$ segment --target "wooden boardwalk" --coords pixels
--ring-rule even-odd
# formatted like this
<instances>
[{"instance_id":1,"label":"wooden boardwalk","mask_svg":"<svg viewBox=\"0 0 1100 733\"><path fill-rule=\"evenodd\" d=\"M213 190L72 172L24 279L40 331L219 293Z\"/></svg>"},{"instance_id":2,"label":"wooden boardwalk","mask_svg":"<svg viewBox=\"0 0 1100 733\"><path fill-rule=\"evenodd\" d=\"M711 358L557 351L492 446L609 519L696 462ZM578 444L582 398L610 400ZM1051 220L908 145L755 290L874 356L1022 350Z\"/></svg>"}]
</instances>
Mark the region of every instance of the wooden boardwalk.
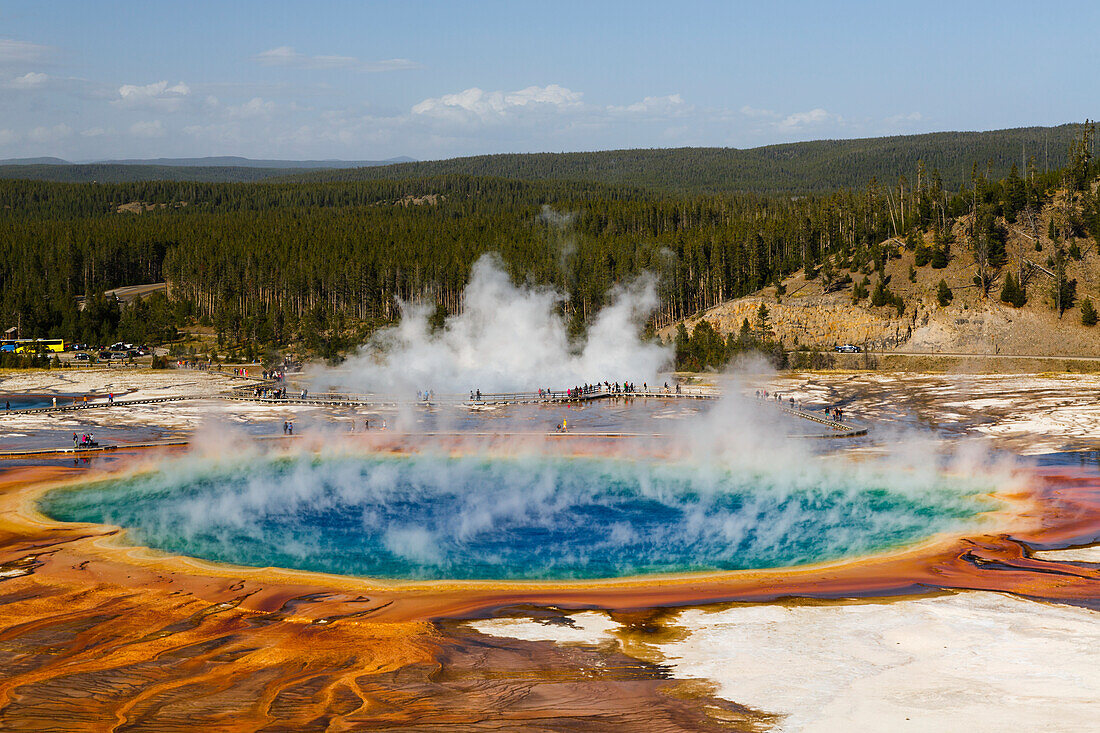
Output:
<instances>
[{"instance_id":1,"label":"wooden boardwalk","mask_svg":"<svg viewBox=\"0 0 1100 733\"><path fill-rule=\"evenodd\" d=\"M511 405L576 403L612 399L713 400L721 398L721 392L712 388L691 387L674 390L654 389L627 392L604 389L501 393L474 394L472 399L467 395L431 395L427 399L402 401L378 395L359 393L341 393L291 394L285 397L257 396L255 386L236 388L226 393L183 395L170 397L91 402L3 411L0 416L82 412L92 410L193 400L218 399L275 405L365 408L396 407L403 405L427 407L447 405L468 407L472 409ZM503 438L507 437L574 438L578 437L619 439L628 438L670 438L667 434L619 432L552 432L508 433L459 431L449 432L430 431L418 433L386 433L394 437ZM70 447L0 451L0 460L69 455L76 457L118 450L182 446L190 444L187 438L139 443L106 445L90 448ZM833 420L818 414L776 403L781 412L825 426L830 432L790 436L797 438L850 438L867 434L867 428ZM262 436L257 439L281 439L283 436Z\"/></svg>"},{"instance_id":2,"label":"wooden boardwalk","mask_svg":"<svg viewBox=\"0 0 1100 733\"><path fill-rule=\"evenodd\" d=\"M671 440L676 438L674 434L613 431L604 432L580 431L522 431L518 432L452 431L401 432L389 430L376 430L369 433L347 433L334 436L340 438L370 435L396 440L439 439L499 440L504 439L566 440L573 439L616 440L635 439ZM88 457L109 452L187 446L192 441L180 439L101 445L94 447L65 447L0 451L0 460L15 460L70 456L74 458ZM794 439L829 439L857 437L867 434L866 428L847 426L845 431L791 435L786 437ZM253 437L258 441L297 441L312 436L306 435L269 435Z\"/></svg>"},{"instance_id":3,"label":"wooden boardwalk","mask_svg":"<svg viewBox=\"0 0 1100 733\"><path fill-rule=\"evenodd\" d=\"M394 407L402 405L464 405L470 407L531 404L575 403L606 399L717 399L722 395L718 390L698 387L683 389L679 392L653 389L642 391L616 391L604 389L582 390L574 393L568 390L533 392L450 394L433 395L417 400L399 400L369 393L338 393L332 392L308 393L304 396L299 393L288 393L285 397L257 396L255 387L241 387L228 394L219 395L224 399L272 404L359 407Z\"/></svg>"},{"instance_id":4,"label":"wooden boardwalk","mask_svg":"<svg viewBox=\"0 0 1100 733\"><path fill-rule=\"evenodd\" d=\"M24 415L71 412L82 412L88 410L101 409L115 407L151 404L202 399L211 399L211 396L201 395L182 395L169 397L127 400L123 399L117 399L112 402L107 401L79 402L62 405L0 411L0 416L11 415ZM212 398L218 398L217 394Z\"/></svg>"}]
</instances>

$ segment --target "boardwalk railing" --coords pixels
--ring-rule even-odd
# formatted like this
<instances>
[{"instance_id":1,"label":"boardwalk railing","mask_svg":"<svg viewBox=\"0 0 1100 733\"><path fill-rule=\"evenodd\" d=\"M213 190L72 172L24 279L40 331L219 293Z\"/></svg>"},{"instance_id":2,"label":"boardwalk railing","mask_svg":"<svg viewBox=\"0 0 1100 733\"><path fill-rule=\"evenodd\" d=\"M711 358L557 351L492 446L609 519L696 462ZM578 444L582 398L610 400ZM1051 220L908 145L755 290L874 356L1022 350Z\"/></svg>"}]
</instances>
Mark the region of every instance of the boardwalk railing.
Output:
<instances>
[{"instance_id":1,"label":"boardwalk railing","mask_svg":"<svg viewBox=\"0 0 1100 733\"><path fill-rule=\"evenodd\" d=\"M818 415L799 408L780 407L782 411L797 417L821 424L826 426L837 432L829 437L850 437L864 435L868 432L866 428L851 425Z\"/></svg>"},{"instance_id":2,"label":"boardwalk railing","mask_svg":"<svg viewBox=\"0 0 1100 733\"><path fill-rule=\"evenodd\" d=\"M112 402L105 397L97 396L91 401L85 402L81 401L51 406L6 410L1 410L0 414L21 415L47 413L75 412L93 409L99 409L120 406L129 406L199 399L208 399L209 395L178 395L166 397L138 399L116 399Z\"/></svg>"},{"instance_id":3,"label":"boardwalk railing","mask_svg":"<svg viewBox=\"0 0 1100 733\"><path fill-rule=\"evenodd\" d=\"M465 405L473 409L483 406L495 406L512 404L569 403L608 399L717 399L722 395L716 388L681 385L679 389L659 387L628 391L609 389L603 386L576 390L548 390L529 392L514 392L429 395L417 400L400 400L393 397L369 393L327 392L310 393L288 392L285 397L276 395L276 388L283 388L278 382L268 382L238 387L219 394L198 394L138 399L116 399L110 402L100 397L94 401L5 411L0 413L9 415L72 412L94 409L211 398L285 405L306 405L332 407L394 407L400 405ZM785 413L823 425L834 431L833 437L866 435L866 428L858 427L798 408L780 403L776 406Z\"/></svg>"},{"instance_id":4,"label":"boardwalk railing","mask_svg":"<svg viewBox=\"0 0 1100 733\"><path fill-rule=\"evenodd\" d=\"M471 406L488 405L575 402L612 398L667 398L714 399L721 395L716 389L703 387L682 387L678 392L675 388L651 387L645 390L617 391L604 387L576 390L565 389L519 392L430 394L416 399L399 399L393 396L370 393L332 392L306 392L304 397L300 391L287 391L285 396L276 396L282 387L273 382L265 384L237 387L225 398L246 401L258 401L266 403L330 406L389 406L401 404L465 404Z\"/></svg>"}]
</instances>

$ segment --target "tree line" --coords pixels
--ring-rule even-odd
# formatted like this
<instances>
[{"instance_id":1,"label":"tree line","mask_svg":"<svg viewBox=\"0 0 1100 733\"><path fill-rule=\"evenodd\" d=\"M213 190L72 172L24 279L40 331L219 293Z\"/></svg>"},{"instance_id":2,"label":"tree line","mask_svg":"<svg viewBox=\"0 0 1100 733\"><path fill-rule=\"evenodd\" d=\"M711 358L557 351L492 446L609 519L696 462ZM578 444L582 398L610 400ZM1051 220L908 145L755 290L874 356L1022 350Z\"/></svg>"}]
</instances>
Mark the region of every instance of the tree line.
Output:
<instances>
[{"instance_id":1,"label":"tree line","mask_svg":"<svg viewBox=\"0 0 1100 733\"><path fill-rule=\"evenodd\" d=\"M972 165L967 182L952 190L937 169L918 160L914 169L885 183L874 179L864 187L803 196L657 193L640 187L569 181L529 181L461 175L442 175L411 179L312 183L214 183L155 181L112 184L70 184L35 181L0 181L0 326L18 325L23 334L102 343L124 333L130 341L168 340L190 318L212 325L227 348L246 344L253 349L295 341L327 355L398 317L400 301L434 302L439 317L462 309L462 293L472 264L485 253L497 253L514 281L553 286L569 296L563 310L577 332L606 303L611 287L648 271L659 276L660 305L650 325L658 328L780 280L796 270L879 304L905 309L881 279L884 263L904 246L917 250L917 264L940 267L962 246L975 253L980 281L989 287L1005 261L1005 226L1034 230L1038 211L1069 185L1053 223L1060 246L1046 253L1052 273L1063 272L1075 236L1100 233L1100 205L1089 184L1096 175L1089 134L1082 131L1066 153L1067 166L1044 172L1035 160L996 179L992 165ZM122 308L101 293L118 286L167 281L168 296ZM879 283L851 282L852 271L880 272ZM118 206L140 201L143 213L129 213ZM1073 300L1067 280L1063 302ZM960 239L956 222L967 223Z\"/></svg>"},{"instance_id":2,"label":"tree line","mask_svg":"<svg viewBox=\"0 0 1100 733\"><path fill-rule=\"evenodd\" d=\"M1064 167L1069 144L1078 133L1078 124L1053 127L1032 127L980 132L945 132L875 138L788 143L747 149L717 148L635 149L570 153L497 154L354 169L310 171L287 179L318 182L418 178L430 175L457 174L528 180L581 181L639 187L681 195L733 193L787 194L828 193L844 188L861 189L873 180L890 181L900 174L911 175L921 161L926 167L938 169L946 186L954 190L968 181L972 161L990 166L991 175L999 179L1007 175L1013 163L1023 168L1032 157L1043 172Z\"/></svg>"}]
</instances>

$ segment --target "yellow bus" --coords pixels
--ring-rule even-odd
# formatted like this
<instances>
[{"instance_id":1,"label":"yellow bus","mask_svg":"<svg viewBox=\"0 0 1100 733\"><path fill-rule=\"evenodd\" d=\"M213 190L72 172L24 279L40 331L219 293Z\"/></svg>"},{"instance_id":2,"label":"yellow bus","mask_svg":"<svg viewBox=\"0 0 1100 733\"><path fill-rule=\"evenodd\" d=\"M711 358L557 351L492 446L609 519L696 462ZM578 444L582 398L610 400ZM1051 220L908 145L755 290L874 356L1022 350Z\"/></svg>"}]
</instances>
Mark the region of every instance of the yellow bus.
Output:
<instances>
[{"instance_id":1,"label":"yellow bus","mask_svg":"<svg viewBox=\"0 0 1100 733\"><path fill-rule=\"evenodd\" d=\"M0 341L0 351L13 352L23 354L33 354L43 352L53 352L57 353L64 352L65 346L63 339L14 339Z\"/></svg>"}]
</instances>

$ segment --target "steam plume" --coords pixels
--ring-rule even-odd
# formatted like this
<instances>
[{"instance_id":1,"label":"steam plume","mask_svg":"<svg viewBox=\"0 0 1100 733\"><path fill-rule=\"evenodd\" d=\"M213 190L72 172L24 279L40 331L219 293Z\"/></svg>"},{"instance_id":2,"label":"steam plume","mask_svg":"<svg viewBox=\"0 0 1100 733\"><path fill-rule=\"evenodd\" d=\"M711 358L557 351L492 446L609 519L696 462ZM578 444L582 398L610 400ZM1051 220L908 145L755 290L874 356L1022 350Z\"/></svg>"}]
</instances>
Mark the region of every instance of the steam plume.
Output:
<instances>
[{"instance_id":1,"label":"steam plume","mask_svg":"<svg viewBox=\"0 0 1100 733\"><path fill-rule=\"evenodd\" d=\"M338 380L351 389L402 394L421 389L455 393L472 391L532 391L542 388L558 388L599 381L652 381L671 360L670 348L641 340L640 331L645 318L657 305L655 280L647 275L612 290L610 304L597 315L583 340L571 340L559 307L566 297L553 289L514 285L492 256L484 256L474 264L464 295L464 311L447 318L444 327L433 334L429 326L429 306L408 306L399 325L379 332L358 354L346 363Z\"/></svg>"}]
</instances>

